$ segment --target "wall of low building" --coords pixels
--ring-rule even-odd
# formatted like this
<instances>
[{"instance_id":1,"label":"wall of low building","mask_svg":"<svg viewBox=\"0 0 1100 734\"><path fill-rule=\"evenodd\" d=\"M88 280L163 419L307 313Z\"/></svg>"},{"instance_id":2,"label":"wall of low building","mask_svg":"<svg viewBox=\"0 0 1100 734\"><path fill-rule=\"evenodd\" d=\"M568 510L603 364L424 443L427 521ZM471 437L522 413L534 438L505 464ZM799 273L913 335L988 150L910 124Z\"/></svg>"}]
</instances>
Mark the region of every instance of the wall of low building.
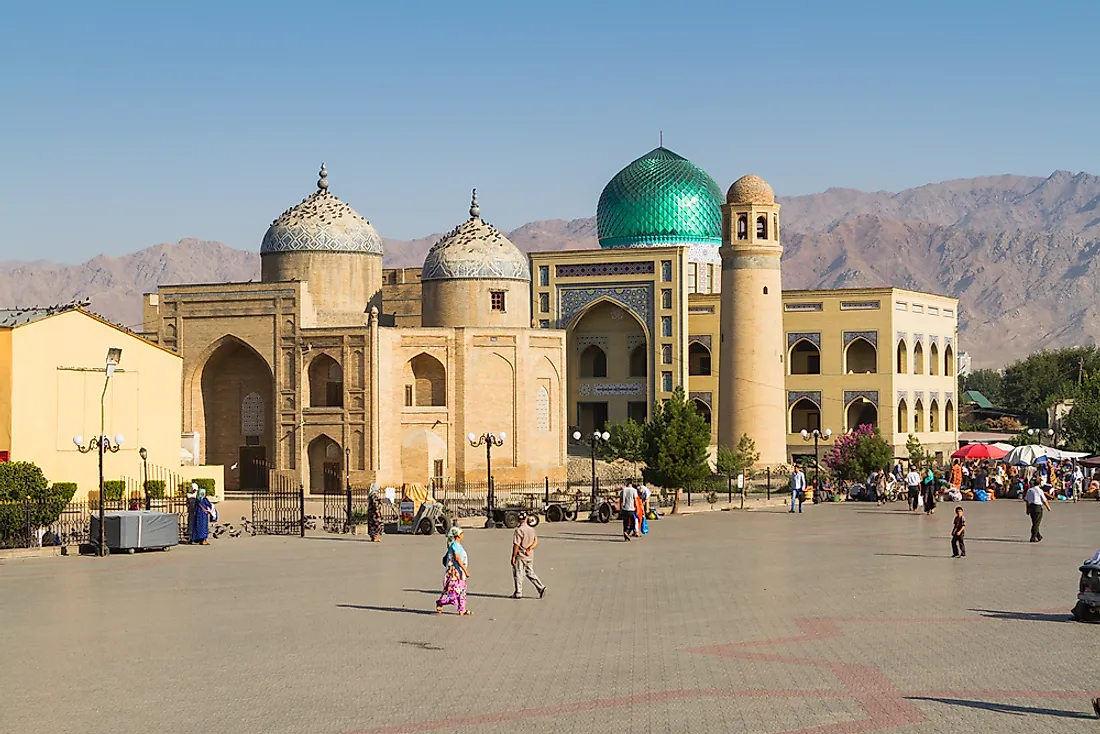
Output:
<instances>
[{"instance_id":1,"label":"wall of low building","mask_svg":"<svg viewBox=\"0 0 1100 734\"><path fill-rule=\"evenodd\" d=\"M318 314L320 325L341 326L340 317L350 319L349 325L362 324L362 315L374 307L381 308L382 270L382 256L376 254L345 252L295 251L261 254L262 281L266 284L299 281L307 283L313 308Z\"/></svg>"},{"instance_id":2,"label":"wall of low building","mask_svg":"<svg viewBox=\"0 0 1100 734\"><path fill-rule=\"evenodd\" d=\"M382 313L393 318L393 325L397 327L414 328L422 326L422 299L421 268L386 269L383 271L382 302Z\"/></svg>"},{"instance_id":3,"label":"wall of low building","mask_svg":"<svg viewBox=\"0 0 1100 734\"><path fill-rule=\"evenodd\" d=\"M530 328L530 285L527 281L476 279L426 280L422 285L422 324L426 327L501 327ZM492 301L494 293L504 295L504 310L494 310Z\"/></svg>"},{"instance_id":4,"label":"wall of low building","mask_svg":"<svg viewBox=\"0 0 1100 734\"><path fill-rule=\"evenodd\" d=\"M149 464L175 471L180 469L180 382L182 366L180 357L86 314L72 310L15 328L12 334L12 436L11 459L37 463L51 482L77 482L79 497L99 488L96 453L81 454L72 439L79 434L86 446L91 438L100 435L100 399L105 381L104 366L108 347L122 347L121 366L107 384L103 430L112 438L119 433L125 438L120 452L105 455L105 479L141 478L142 464L138 449L147 448Z\"/></svg>"}]
</instances>

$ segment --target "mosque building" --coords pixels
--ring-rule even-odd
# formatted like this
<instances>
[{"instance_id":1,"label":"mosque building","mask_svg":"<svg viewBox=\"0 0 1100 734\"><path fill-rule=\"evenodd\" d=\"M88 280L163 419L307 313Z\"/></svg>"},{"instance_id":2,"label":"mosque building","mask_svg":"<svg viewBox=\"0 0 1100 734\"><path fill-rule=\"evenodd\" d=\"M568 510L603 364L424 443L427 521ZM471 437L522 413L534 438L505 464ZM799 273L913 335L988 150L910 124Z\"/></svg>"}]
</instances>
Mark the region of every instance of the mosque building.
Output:
<instances>
[{"instance_id":1,"label":"mosque building","mask_svg":"<svg viewBox=\"0 0 1100 734\"><path fill-rule=\"evenodd\" d=\"M382 270L383 241L369 222L328 191L327 171L322 167L317 191L273 221L262 241L262 282L163 286L145 297L144 335L183 358L183 431L199 437L197 462L226 465L226 488L257 489L279 476L320 492L376 479L388 483L485 477L486 451L471 446L466 434L505 433L505 444L492 452L494 478L521 481L564 476L569 436L625 420L645 420L652 406L681 386L711 426L712 444L736 445L742 434L754 438L762 464L780 465L814 452L801 431L830 430L835 436L865 423L876 427L901 457L912 433L934 454L948 454L956 445L956 299L894 288L783 291L780 206L767 182L752 174L738 179L725 194L705 171L662 146L633 161L610 180L597 203L598 249L524 254L482 218L475 193L468 218L431 248L422 268Z\"/></svg>"}]
</instances>

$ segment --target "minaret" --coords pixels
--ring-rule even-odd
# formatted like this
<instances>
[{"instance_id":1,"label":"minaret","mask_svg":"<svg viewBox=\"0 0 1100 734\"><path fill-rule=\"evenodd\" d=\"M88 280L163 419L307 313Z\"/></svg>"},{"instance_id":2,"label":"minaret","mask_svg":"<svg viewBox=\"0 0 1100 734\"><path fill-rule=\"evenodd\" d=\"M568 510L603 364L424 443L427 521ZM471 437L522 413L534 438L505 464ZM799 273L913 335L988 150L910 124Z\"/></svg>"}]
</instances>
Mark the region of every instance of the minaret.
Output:
<instances>
[{"instance_id":1,"label":"minaret","mask_svg":"<svg viewBox=\"0 0 1100 734\"><path fill-rule=\"evenodd\" d=\"M754 440L761 465L786 464L786 413L780 257L782 253L778 225L778 206L771 188L762 178L747 174L732 185L723 206L721 312L721 332L719 384L719 444L735 448L744 433Z\"/></svg>"}]
</instances>

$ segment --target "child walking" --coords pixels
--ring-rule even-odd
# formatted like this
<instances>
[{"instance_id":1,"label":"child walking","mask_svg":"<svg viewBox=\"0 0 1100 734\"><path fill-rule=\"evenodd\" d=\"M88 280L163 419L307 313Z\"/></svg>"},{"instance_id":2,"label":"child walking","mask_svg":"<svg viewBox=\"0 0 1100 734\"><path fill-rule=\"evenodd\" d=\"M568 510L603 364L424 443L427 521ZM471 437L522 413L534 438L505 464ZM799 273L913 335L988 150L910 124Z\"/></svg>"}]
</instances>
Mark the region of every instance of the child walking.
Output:
<instances>
[{"instance_id":1,"label":"child walking","mask_svg":"<svg viewBox=\"0 0 1100 734\"><path fill-rule=\"evenodd\" d=\"M966 524L963 507L957 506L955 511L955 515L951 539L953 558L965 557L966 555L964 536Z\"/></svg>"}]
</instances>

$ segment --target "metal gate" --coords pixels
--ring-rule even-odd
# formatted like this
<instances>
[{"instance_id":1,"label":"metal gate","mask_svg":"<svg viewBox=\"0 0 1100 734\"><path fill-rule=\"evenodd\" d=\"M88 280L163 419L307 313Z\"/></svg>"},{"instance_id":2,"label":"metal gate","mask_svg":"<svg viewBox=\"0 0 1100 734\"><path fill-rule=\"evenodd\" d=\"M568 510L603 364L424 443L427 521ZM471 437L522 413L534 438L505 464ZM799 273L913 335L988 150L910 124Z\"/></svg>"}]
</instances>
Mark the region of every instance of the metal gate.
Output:
<instances>
[{"instance_id":1,"label":"metal gate","mask_svg":"<svg viewBox=\"0 0 1100 734\"><path fill-rule=\"evenodd\" d=\"M257 492L252 494L252 524L256 534L277 535L299 535L304 538L306 527L304 505L304 490L300 486L294 489L286 488L274 488L267 492Z\"/></svg>"}]
</instances>

